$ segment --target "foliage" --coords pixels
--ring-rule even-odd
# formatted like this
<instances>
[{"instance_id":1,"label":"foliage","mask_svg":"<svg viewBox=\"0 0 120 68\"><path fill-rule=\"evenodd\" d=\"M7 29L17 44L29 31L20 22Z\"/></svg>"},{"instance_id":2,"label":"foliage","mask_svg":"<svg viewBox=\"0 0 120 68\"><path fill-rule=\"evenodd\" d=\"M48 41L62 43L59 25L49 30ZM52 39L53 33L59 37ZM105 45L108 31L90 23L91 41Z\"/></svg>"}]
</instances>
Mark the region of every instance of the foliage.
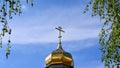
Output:
<instances>
[{"instance_id":1,"label":"foliage","mask_svg":"<svg viewBox=\"0 0 120 68\"><path fill-rule=\"evenodd\" d=\"M21 0L0 0L0 30L1 28L0 37L0 46L2 49L2 38L3 40L4 36L9 35L7 48L6 49L6 55L7 59L9 54L10 56L10 50L11 46L10 45L11 41L10 38L11 32L12 30L9 26L8 20L12 19L14 15L20 14L19 15L22 13L22 7ZM30 0L31 7L32 5L33 7L33 0ZM26 3L30 2L27 0L26 1Z\"/></svg>"},{"instance_id":2,"label":"foliage","mask_svg":"<svg viewBox=\"0 0 120 68\"><path fill-rule=\"evenodd\" d=\"M101 20L102 18L104 22L104 23L100 33L99 44L100 42L100 48L102 52L102 56L101 59L104 64L107 68L119 68L120 66L120 0L91 0L86 6L85 10L84 12L88 11L90 7L92 10L92 16L99 16Z\"/></svg>"}]
</instances>

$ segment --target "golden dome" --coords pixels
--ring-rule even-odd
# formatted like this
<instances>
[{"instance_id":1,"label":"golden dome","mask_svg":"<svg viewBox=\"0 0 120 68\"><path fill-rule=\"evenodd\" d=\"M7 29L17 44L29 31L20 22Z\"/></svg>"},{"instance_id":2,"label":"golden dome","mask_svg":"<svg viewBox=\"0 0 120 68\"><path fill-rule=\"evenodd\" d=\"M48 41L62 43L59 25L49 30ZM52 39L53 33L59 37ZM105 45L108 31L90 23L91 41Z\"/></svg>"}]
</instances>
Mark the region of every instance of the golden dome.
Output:
<instances>
[{"instance_id":1,"label":"golden dome","mask_svg":"<svg viewBox=\"0 0 120 68\"><path fill-rule=\"evenodd\" d=\"M51 68L52 65L62 65L67 67L68 68L73 68L73 62L72 55L69 53L63 50L61 43L61 37L62 39L61 32L64 32L60 26L59 27L55 29L59 30L59 38L58 36L59 39L58 48L52 52L52 53L47 56L45 60L46 66L46 68L50 68L49 67Z\"/></svg>"},{"instance_id":2,"label":"golden dome","mask_svg":"<svg viewBox=\"0 0 120 68\"><path fill-rule=\"evenodd\" d=\"M52 52L52 53L47 56L45 60L47 68L48 67L51 65L60 65L73 66L73 62L72 55L69 53L63 50L61 44L59 44L57 49Z\"/></svg>"}]
</instances>

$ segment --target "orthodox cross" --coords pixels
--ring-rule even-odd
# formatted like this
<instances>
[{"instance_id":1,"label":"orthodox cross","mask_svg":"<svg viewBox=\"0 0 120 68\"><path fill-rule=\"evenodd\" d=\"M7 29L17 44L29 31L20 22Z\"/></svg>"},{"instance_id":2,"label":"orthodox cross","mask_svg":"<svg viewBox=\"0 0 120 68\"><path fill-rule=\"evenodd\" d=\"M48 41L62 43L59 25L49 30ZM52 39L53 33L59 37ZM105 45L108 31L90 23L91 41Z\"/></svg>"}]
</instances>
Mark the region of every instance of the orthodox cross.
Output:
<instances>
[{"instance_id":1,"label":"orthodox cross","mask_svg":"<svg viewBox=\"0 0 120 68\"><path fill-rule=\"evenodd\" d=\"M61 27L59 26L56 28L59 32L59 37L58 35L59 40L59 44L61 44L61 37L62 39L61 32L66 32L64 31L63 31Z\"/></svg>"}]
</instances>

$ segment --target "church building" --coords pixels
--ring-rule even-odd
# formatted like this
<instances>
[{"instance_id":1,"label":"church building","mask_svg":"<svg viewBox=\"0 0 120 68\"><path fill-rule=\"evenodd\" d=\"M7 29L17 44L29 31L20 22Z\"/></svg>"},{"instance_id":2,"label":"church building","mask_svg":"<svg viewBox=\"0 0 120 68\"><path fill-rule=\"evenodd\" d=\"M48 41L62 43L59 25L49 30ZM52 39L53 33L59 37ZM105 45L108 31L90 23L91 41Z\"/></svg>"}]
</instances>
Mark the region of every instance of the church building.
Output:
<instances>
[{"instance_id":1,"label":"church building","mask_svg":"<svg viewBox=\"0 0 120 68\"><path fill-rule=\"evenodd\" d=\"M55 29L59 30L59 38L58 36L59 40L59 41L57 49L52 52L47 56L45 60L46 66L46 68L74 68L74 64L73 59L71 54L67 52L62 48L62 44L61 40L62 36L61 37L61 32L64 32L60 26L59 27Z\"/></svg>"}]
</instances>

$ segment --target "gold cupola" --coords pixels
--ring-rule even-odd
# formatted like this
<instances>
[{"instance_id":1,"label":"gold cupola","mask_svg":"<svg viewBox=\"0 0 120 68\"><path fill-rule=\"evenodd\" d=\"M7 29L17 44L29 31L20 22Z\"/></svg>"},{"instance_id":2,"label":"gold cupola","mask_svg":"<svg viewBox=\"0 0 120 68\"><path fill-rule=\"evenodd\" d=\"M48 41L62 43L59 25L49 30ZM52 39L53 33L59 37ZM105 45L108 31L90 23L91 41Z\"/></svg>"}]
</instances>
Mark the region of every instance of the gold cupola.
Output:
<instances>
[{"instance_id":1,"label":"gold cupola","mask_svg":"<svg viewBox=\"0 0 120 68\"><path fill-rule=\"evenodd\" d=\"M45 60L46 66L46 68L61 68L59 67L66 68L73 68L74 64L73 66L73 60L72 55L64 50L63 50L61 42L61 36L62 38L61 33L62 32L64 32L61 27L59 27L55 29L59 30L59 38L58 36L59 40L59 41L57 49L52 52L52 53L47 56Z\"/></svg>"}]
</instances>

